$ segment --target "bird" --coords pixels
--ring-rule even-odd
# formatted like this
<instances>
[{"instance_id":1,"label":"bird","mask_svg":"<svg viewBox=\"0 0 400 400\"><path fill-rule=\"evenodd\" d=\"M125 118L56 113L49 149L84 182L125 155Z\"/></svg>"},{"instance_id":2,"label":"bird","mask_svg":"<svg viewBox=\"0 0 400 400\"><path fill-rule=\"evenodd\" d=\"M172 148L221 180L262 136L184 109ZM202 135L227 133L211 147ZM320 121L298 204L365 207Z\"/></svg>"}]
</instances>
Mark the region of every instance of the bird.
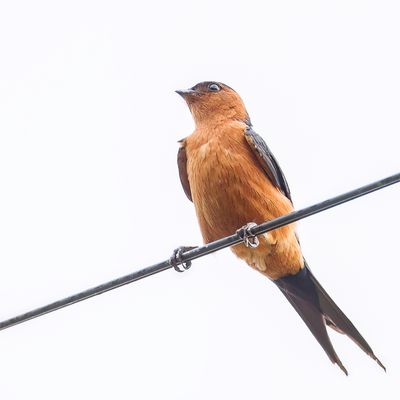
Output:
<instances>
[{"instance_id":1,"label":"bird","mask_svg":"<svg viewBox=\"0 0 400 400\"><path fill-rule=\"evenodd\" d=\"M252 238L249 233L252 226L281 216L294 210L291 194L287 181L276 159L262 137L254 131L250 118L243 101L237 92L227 85L217 81L204 81L188 89L175 91L185 100L194 120L195 126L194 132L180 141L177 159L180 180L187 198L193 202L203 240L207 243L238 232L244 241L231 247L233 253L276 285L303 320L332 362L348 375L347 370L336 353L329 336L327 327L347 336L386 371L385 367L375 355L368 343L328 294L315 277L303 256L294 223Z\"/></svg>"}]
</instances>

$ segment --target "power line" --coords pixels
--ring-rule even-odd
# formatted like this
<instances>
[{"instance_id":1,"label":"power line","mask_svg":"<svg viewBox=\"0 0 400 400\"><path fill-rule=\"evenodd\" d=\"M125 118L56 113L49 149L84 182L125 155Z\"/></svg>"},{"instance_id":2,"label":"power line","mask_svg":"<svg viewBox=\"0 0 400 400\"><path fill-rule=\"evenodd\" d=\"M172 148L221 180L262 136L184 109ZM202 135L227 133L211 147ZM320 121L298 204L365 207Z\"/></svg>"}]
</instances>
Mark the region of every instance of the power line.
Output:
<instances>
[{"instance_id":1,"label":"power line","mask_svg":"<svg viewBox=\"0 0 400 400\"><path fill-rule=\"evenodd\" d=\"M171 268L174 266L169 259L116 279L78 293L68 297L0 322L0 330L2 330L29 320L106 292L147 277L160 272ZM251 235L259 235L302 219L365 195L388 186L396 183L400 181L400 173L391 176L345 193L324 201L277 218L273 220L256 225L249 229L248 233ZM183 252L179 257L176 264L184 264L206 255L236 244L244 241L238 232L234 234L202 246Z\"/></svg>"}]
</instances>

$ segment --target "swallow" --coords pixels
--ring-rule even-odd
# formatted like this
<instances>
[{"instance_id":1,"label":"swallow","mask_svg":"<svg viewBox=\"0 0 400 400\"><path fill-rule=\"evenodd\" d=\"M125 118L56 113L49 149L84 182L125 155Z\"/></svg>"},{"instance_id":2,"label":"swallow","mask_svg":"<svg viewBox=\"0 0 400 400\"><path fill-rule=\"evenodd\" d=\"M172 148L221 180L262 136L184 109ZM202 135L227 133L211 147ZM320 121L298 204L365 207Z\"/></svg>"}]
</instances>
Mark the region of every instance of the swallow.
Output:
<instances>
[{"instance_id":1,"label":"swallow","mask_svg":"<svg viewBox=\"0 0 400 400\"><path fill-rule=\"evenodd\" d=\"M275 219L294 210L288 183L276 159L262 137L255 132L241 97L231 87L219 82L201 82L189 89L176 91L186 101L195 123L195 131L180 142L177 159L180 179L185 194L194 205L204 242L208 243L237 232L247 233L250 221L257 224ZM274 283L301 317L333 363L337 364L347 376L347 371L334 349L327 332L327 327L346 335L386 371L385 367L375 355L372 349L352 323L340 309L317 280L304 259L294 225L291 224L259 236L256 243L253 238L231 247L233 253Z\"/></svg>"}]
</instances>

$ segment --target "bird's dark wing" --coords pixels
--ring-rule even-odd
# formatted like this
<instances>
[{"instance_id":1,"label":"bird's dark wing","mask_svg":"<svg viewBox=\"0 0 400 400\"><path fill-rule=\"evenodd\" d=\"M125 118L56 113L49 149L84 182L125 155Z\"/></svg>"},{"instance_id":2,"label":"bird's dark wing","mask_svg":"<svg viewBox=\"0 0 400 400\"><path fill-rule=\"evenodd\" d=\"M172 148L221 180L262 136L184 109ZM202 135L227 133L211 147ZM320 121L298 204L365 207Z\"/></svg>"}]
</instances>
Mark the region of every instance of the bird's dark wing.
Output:
<instances>
[{"instance_id":1,"label":"bird's dark wing","mask_svg":"<svg viewBox=\"0 0 400 400\"><path fill-rule=\"evenodd\" d=\"M179 174L182 186L186 195L190 201L193 201L192 198L191 192L190 185L187 172L187 157L185 145L185 140L180 140L181 145L178 151L177 158L178 170L179 168Z\"/></svg>"},{"instance_id":2,"label":"bird's dark wing","mask_svg":"<svg viewBox=\"0 0 400 400\"><path fill-rule=\"evenodd\" d=\"M270 180L288 199L292 201L291 197L290 190L285 177L278 163L262 137L255 132L251 127L247 127L245 133L245 137L250 147L256 156L265 172Z\"/></svg>"}]
</instances>

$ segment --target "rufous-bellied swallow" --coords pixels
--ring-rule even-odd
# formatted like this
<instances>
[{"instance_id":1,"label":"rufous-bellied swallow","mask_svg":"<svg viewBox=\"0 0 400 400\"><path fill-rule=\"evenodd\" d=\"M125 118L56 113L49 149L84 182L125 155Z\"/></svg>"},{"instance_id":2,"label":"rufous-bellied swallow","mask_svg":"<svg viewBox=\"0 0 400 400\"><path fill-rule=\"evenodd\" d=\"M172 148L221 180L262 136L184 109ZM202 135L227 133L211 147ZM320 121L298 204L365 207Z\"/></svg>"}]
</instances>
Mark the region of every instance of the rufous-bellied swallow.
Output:
<instances>
[{"instance_id":1,"label":"rufous-bellied swallow","mask_svg":"<svg viewBox=\"0 0 400 400\"><path fill-rule=\"evenodd\" d=\"M231 87L218 82L202 82L187 90L176 91L187 103L195 122L195 130L191 135L180 141L181 145L178 152L178 163L180 179L186 195L194 204L204 242L208 243L240 231L248 241L231 247L232 251L249 265L274 282L303 320L325 351L332 362L337 364L347 375L347 371L334 350L327 332L327 326L338 332L345 334L378 363L381 367L385 369L371 348L352 323L339 308L316 279L304 259L294 225L288 225L259 236L258 239L245 237L250 221L257 224L271 220L293 211L291 195L286 179L277 161L263 139L254 131L248 114L241 98Z\"/></svg>"}]
</instances>

